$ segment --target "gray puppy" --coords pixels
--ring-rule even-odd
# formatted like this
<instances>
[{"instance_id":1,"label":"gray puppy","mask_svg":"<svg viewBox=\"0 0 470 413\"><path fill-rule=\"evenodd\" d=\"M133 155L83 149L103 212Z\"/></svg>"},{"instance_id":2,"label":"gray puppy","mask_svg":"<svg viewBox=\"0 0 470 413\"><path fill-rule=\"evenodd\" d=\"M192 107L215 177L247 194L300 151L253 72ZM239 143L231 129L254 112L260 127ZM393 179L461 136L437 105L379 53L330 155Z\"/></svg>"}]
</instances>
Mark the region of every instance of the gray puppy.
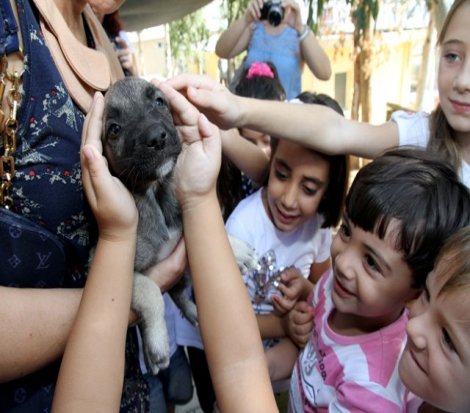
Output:
<instances>
[{"instance_id":1,"label":"gray puppy","mask_svg":"<svg viewBox=\"0 0 470 413\"><path fill-rule=\"evenodd\" d=\"M169 340L164 317L164 303L160 290L154 282L143 274L148 269L168 256L176 245L182 234L181 212L176 198L173 177L173 170L182 148L177 130L173 122L166 96L157 87L143 79L129 77L115 83L105 95L105 110L102 139L103 145L103 152L108 161L111 172L123 182L133 195L138 209L139 215L132 307L140 316L146 358L154 374L168 366L170 357ZM189 280L187 274L169 293L186 318L193 324L197 324L197 313L195 305L184 292ZM244 242L232 238L230 241L242 273L258 265L254 250Z\"/></svg>"},{"instance_id":2,"label":"gray puppy","mask_svg":"<svg viewBox=\"0 0 470 413\"><path fill-rule=\"evenodd\" d=\"M133 195L139 212L134 284L132 302L132 306L139 315L147 361L155 374L169 365L169 340L164 317L164 304L160 290L154 282L142 273L168 256L174 248L182 235L181 212L176 199L173 178L173 170L182 148L177 130L173 122L166 97L160 90L149 82L138 78L125 78L112 86L105 96L105 112L104 129L102 137L104 154L108 161L111 172L123 182ZM183 292L185 285L183 281L169 292L173 300L191 323L197 324L196 307Z\"/></svg>"}]
</instances>

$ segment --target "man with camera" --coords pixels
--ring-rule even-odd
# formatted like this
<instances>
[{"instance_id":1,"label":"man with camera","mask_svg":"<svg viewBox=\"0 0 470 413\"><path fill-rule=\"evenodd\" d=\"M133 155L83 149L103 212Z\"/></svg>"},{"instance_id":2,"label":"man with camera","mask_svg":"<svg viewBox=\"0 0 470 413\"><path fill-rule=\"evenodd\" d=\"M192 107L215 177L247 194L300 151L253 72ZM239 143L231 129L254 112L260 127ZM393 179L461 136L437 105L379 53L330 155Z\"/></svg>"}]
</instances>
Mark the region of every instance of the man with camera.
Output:
<instances>
[{"instance_id":1,"label":"man with camera","mask_svg":"<svg viewBox=\"0 0 470 413\"><path fill-rule=\"evenodd\" d=\"M221 58L233 58L246 50L247 54L243 64L249 67L254 61L271 62L276 66L283 86L286 91L288 100L296 97L301 91L301 74L304 61L314 75L321 80L328 80L331 75L331 65L328 57L307 25L303 23L299 5L295 0L251 0L244 14L227 28L221 35L216 45L216 54Z\"/></svg>"}]
</instances>

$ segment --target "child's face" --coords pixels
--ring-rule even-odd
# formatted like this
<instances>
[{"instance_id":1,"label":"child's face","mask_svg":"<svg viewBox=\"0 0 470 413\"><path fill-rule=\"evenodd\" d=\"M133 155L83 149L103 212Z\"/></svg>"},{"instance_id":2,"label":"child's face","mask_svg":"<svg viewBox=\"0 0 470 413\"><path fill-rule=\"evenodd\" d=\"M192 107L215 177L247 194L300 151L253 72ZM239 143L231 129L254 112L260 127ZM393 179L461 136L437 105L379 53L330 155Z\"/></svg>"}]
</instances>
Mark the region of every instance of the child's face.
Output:
<instances>
[{"instance_id":1,"label":"child's face","mask_svg":"<svg viewBox=\"0 0 470 413\"><path fill-rule=\"evenodd\" d=\"M358 333L374 331L395 321L401 314L407 301L417 293L411 288L412 280L412 273L402 254L394 248L395 238L395 233L398 229L397 223L391 223L384 239L380 239L375 233L367 232L352 224L344 214L342 223L332 243L331 254L333 262L334 280L332 298L338 313L347 314Z\"/></svg>"},{"instance_id":2,"label":"child's face","mask_svg":"<svg viewBox=\"0 0 470 413\"><path fill-rule=\"evenodd\" d=\"M461 133L470 133L470 32L468 29L468 23L470 20L470 2L464 2L459 8L450 21L441 46L441 55L439 63L438 82L438 86L441 106L444 113L452 128Z\"/></svg>"},{"instance_id":3,"label":"child's face","mask_svg":"<svg viewBox=\"0 0 470 413\"><path fill-rule=\"evenodd\" d=\"M468 288L456 291L440 293L446 275L441 273L438 266L435 272L430 273L427 280L427 286L422 294L410 307L410 319L407 326L408 340L400 362L399 369L400 377L408 389L427 402L432 405L451 412L470 412L470 292Z\"/></svg>"},{"instance_id":4,"label":"child's face","mask_svg":"<svg viewBox=\"0 0 470 413\"><path fill-rule=\"evenodd\" d=\"M250 129L246 128L241 128L240 134L245 138L257 146L264 151L268 158L269 159L271 155L270 135Z\"/></svg>"},{"instance_id":5,"label":"child's face","mask_svg":"<svg viewBox=\"0 0 470 413\"><path fill-rule=\"evenodd\" d=\"M329 162L313 151L296 144L280 140L271 162L268 186L263 195L264 206L273 224L281 231L290 231L299 227L315 214L328 185L329 169Z\"/></svg>"}]
</instances>

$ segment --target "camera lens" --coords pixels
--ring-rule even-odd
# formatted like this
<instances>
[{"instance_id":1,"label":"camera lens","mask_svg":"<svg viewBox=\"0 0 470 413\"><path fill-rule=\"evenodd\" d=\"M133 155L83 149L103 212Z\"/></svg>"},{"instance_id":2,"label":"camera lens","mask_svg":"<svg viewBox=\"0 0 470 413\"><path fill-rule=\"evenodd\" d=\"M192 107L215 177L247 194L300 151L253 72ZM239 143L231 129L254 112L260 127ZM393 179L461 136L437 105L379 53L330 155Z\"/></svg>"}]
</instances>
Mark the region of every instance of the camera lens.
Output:
<instances>
[{"instance_id":1,"label":"camera lens","mask_svg":"<svg viewBox=\"0 0 470 413\"><path fill-rule=\"evenodd\" d=\"M278 26L281 22L283 18L283 8L279 5L281 4L272 4L269 11L268 15L268 19L269 23L273 26Z\"/></svg>"}]
</instances>

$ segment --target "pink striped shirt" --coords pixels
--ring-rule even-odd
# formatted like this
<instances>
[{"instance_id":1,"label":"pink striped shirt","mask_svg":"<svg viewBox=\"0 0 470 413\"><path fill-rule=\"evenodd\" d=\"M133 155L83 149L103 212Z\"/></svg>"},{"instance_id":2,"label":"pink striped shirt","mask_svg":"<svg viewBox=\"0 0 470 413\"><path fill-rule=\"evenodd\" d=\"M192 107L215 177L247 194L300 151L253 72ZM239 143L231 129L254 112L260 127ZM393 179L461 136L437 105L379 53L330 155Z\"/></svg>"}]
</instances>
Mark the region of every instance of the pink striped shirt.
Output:
<instances>
[{"instance_id":1,"label":"pink striped shirt","mask_svg":"<svg viewBox=\"0 0 470 413\"><path fill-rule=\"evenodd\" d=\"M331 295L334 274L330 271L322 276L313 294L313 305L315 309L315 323L311 339L298 357L291 379L289 402L289 411L293 413L304 412L326 412L357 413L372 412L397 413L406 411L407 392L398 375L398 363L406 338L405 328L407 320L406 312L395 322L373 333L357 336L343 336L336 333L329 327L328 318L334 308Z\"/></svg>"}]
</instances>

